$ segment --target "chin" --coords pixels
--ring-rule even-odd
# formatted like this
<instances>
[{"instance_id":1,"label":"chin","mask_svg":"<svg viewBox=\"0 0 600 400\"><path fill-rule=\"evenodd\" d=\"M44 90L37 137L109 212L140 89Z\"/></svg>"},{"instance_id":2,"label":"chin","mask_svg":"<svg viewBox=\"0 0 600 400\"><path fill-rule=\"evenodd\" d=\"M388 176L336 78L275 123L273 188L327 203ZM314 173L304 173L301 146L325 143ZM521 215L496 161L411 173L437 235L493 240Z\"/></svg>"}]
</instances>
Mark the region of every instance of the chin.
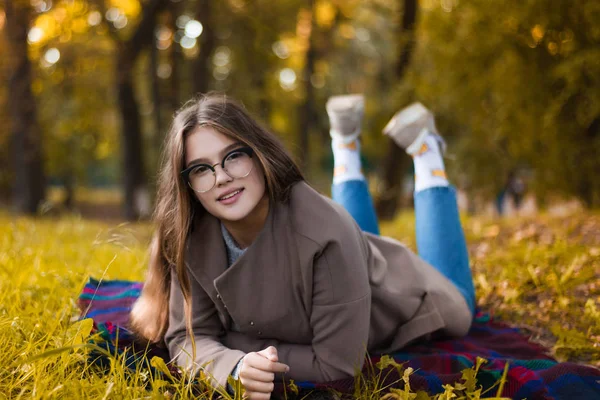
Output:
<instances>
[{"instance_id":1,"label":"chin","mask_svg":"<svg viewBox=\"0 0 600 400\"><path fill-rule=\"evenodd\" d=\"M228 206L217 204L212 207L206 209L209 213L221 220L224 220L234 222L242 220L246 218L255 208L258 202L256 204L252 204L246 202L232 206Z\"/></svg>"},{"instance_id":2,"label":"chin","mask_svg":"<svg viewBox=\"0 0 600 400\"><path fill-rule=\"evenodd\" d=\"M215 214L212 215L214 215L221 220L224 220L234 222L242 220L247 217L250 213L251 210L245 209L241 210L227 210L223 211L221 210Z\"/></svg>"}]
</instances>

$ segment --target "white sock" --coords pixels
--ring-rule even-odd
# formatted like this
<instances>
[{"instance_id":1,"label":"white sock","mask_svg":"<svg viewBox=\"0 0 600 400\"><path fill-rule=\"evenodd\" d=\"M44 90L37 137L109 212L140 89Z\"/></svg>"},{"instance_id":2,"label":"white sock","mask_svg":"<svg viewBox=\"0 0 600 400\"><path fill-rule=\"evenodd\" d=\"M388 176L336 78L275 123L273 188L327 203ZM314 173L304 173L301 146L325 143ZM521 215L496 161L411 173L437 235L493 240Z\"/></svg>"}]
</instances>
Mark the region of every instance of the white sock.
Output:
<instances>
[{"instance_id":1,"label":"white sock","mask_svg":"<svg viewBox=\"0 0 600 400\"><path fill-rule=\"evenodd\" d=\"M339 183L351 180L366 180L362 172L362 167L360 157L360 143L358 139L346 144L342 141L335 138L332 141L332 147L334 159L334 169L333 184L339 184Z\"/></svg>"},{"instance_id":2,"label":"white sock","mask_svg":"<svg viewBox=\"0 0 600 400\"><path fill-rule=\"evenodd\" d=\"M442 154L434 134L428 133L420 149L413 154L412 153L415 172L415 193L432 187L449 186L449 183L447 179Z\"/></svg>"}]
</instances>

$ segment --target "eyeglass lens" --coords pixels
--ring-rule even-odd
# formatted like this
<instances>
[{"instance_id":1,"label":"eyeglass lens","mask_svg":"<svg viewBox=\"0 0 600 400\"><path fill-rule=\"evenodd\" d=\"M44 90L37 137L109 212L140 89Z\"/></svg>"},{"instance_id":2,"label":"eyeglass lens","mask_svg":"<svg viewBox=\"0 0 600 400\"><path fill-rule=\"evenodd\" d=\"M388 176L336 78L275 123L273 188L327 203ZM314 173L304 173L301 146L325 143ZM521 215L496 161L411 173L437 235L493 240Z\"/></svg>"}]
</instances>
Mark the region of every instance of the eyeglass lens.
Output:
<instances>
[{"instance_id":1,"label":"eyeglass lens","mask_svg":"<svg viewBox=\"0 0 600 400\"><path fill-rule=\"evenodd\" d=\"M223 163L225 172L232 178L242 178L248 175L251 171L253 166L252 159L247 153L241 151L235 152L229 154ZM193 190L200 192L204 192L209 190L216 184L216 173L206 166L199 166L192 170L189 175L189 183Z\"/></svg>"}]
</instances>

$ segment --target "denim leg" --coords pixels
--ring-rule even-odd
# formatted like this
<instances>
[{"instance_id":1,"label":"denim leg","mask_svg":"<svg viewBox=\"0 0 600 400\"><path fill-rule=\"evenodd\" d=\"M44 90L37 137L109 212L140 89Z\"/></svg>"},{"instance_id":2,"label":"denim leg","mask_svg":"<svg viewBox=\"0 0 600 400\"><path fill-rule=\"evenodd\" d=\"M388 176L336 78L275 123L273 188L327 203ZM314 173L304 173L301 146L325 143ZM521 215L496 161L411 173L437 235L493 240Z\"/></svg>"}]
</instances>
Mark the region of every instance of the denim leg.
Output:
<instances>
[{"instance_id":1,"label":"denim leg","mask_svg":"<svg viewBox=\"0 0 600 400\"><path fill-rule=\"evenodd\" d=\"M377 218L374 207L372 198L369 192L366 181L362 180L350 180L332 185L332 196L333 200L342 205L352 216L362 230L374 234L379 235L379 230Z\"/></svg>"},{"instance_id":2,"label":"denim leg","mask_svg":"<svg viewBox=\"0 0 600 400\"><path fill-rule=\"evenodd\" d=\"M437 269L445 276L456 285L465 298L472 312L475 308L475 292L464 234L459 218L455 189L451 186L446 187L433 187L415 193L414 198L416 221L416 237L419 256Z\"/></svg>"}]
</instances>

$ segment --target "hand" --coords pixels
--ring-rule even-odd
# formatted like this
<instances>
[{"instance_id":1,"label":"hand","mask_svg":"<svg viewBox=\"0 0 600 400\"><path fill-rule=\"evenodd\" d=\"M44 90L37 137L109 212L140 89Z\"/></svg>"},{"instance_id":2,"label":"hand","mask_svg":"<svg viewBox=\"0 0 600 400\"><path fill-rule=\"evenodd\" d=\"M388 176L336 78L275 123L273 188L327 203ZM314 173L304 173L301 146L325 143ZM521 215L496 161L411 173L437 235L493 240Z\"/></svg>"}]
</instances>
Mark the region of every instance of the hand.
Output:
<instances>
[{"instance_id":1,"label":"hand","mask_svg":"<svg viewBox=\"0 0 600 400\"><path fill-rule=\"evenodd\" d=\"M274 383L275 373L282 372L280 373L289 372L289 367L285 364L278 362L278 357L277 348L270 346L259 352L253 352L249 353L244 356L239 375L242 384L245 389L245 398L252 400L268 400L274 388Z\"/></svg>"}]
</instances>

